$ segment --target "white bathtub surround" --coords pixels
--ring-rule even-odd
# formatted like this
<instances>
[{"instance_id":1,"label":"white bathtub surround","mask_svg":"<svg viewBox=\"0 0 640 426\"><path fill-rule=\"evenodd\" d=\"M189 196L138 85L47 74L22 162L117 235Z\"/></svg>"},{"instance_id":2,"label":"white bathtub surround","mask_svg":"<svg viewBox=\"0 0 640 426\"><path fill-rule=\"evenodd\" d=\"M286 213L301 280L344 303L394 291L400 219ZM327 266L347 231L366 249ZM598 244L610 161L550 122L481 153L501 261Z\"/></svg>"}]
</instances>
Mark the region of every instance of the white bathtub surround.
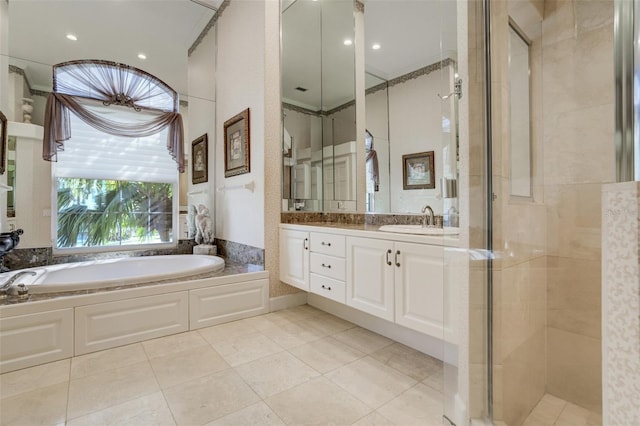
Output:
<instances>
[{"instance_id":1,"label":"white bathtub surround","mask_svg":"<svg viewBox=\"0 0 640 426\"><path fill-rule=\"evenodd\" d=\"M269 311L268 279L269 273L254 265L227 265L224 270L212 276L166 280L159 284L147 285L142 284L127 288L65 296L60 292L47 299L44 295L35 295L36 301L0 306L0 372L6 372L106 349L258 315Z\"/></svg>"},{"instance_id":2,"label":"white bathtub surround","mask_svg":"<svg viewBox=\"0 0 640 426\"><path fill-rule=\"evenodd\" d=\"M603 425L635 425L640 424L640 366L640 262L640 182L627 182L603 185L602 200L602 307L603 359Z\"/></svg>"}]
</instances>

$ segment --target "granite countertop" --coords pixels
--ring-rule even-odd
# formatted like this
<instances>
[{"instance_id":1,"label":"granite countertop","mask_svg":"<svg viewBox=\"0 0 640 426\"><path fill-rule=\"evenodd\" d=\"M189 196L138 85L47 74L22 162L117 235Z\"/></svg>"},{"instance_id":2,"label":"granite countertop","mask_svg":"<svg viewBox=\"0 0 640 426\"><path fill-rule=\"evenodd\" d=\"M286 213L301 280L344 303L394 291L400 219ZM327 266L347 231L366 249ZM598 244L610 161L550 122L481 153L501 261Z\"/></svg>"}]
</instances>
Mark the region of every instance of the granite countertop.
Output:
<instances>
[{"instance_id":1,"label":"granite countertop","mask_svg":"<svg viewBox=\"0 0 640 426\"><path fill-rule=\"evenodd\" d=\"M14 298L10 297L6 299L0 300L0 306L4 305L21 304L36 301L50 300L65 297L99 293L119 290L152 286L162 284L174 283L178 281L191 281L215 277L219 277L264 271L264 265L244 264L225 260L225 266L223 270L214 272L210 272L183 277L164 280L159 280L140 283L125 284L106 288L89 289L65 292L61 292L37 294L30 294L27 300Z\"/></svg>"},{"instance_id":2,"label":"granite countertop","mask_svg":"<svg viewBox=\"0 0 640 426\"><path fill-rule=\"evenodd\" d=\"M332 228L339 229L359 230L364 231L378 231L381 225L374 225L361 223L359 224L342 223L330 222L306 222L302 223L296 223L293 225L298 225L311 226Z\"/></svg>"},{"instance_id":3,"label":"granite countertop","mask_svg":"<svg viewBox=\"0 0 640 426\"><path fill-rule=\"evenodd\" d=\"M391 230L387 230L381 231L380 228L386 224L380 223L374 224L358 223L360 224L335 222L313 221L307 222L281 223L281 227L290 227L294 229L297 226L310 227L311 231L315 228L315 232L323 232L322 228L326 229L326 232L331 233L330 229L345 231L345 235L360 236L364 236L370 238L382 239L403 242L436 245L450 247L458 247L460 243L460 238L459 234L424 234L413 232L395 232Z\"/></svg>"}]
</instances>

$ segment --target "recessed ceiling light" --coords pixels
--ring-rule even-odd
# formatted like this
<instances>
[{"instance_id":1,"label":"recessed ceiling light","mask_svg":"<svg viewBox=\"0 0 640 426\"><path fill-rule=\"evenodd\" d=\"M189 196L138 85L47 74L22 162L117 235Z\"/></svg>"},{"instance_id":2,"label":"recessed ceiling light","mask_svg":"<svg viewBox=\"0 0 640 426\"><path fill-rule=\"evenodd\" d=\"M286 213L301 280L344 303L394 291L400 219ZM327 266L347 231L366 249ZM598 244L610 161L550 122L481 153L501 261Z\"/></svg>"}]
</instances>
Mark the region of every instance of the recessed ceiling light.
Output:
<instances>
[{"instance_id":1,"label":"recessed ceiling light","mask_svg":"<svg viewBox=\"0 0 640 426\"><path fill-rule=\"evenodd\" d=\"M345 46L351 46L353 43L351 39L345 39L343 43L344 43Z\"/></svg>"},{"instance_id":2,"label":"recessed ceiling light","mask_svg":"<svg viewBox=\"0 0 640 426\"><path fill-rule=\"evenodd\" d=\"M374 43L372 46L372 49L375 50L379 50L381 47L382 46L378 43Z\"/></svg>"},{"instance_id":3,"label":"recessed ceiling light","mask_svg":"<svg viewBox=\"0 0 640 426\"><path fill-rule=\"evenodd\" d=\"M66 38L72 41L77 41L77 36L73 34L70 33L66 35Z\"/></svg>"},{"instance_id":4,"label":"recessed ceiling light","mask_svg":"<svg viewBox=\"0 0 640 426\"><path fill-rule=\"evenodd\" d=\"M143 60L147 59L147 57L144 53L140 53L136 56L140 59Z\"/></svg>"}]
</instances>

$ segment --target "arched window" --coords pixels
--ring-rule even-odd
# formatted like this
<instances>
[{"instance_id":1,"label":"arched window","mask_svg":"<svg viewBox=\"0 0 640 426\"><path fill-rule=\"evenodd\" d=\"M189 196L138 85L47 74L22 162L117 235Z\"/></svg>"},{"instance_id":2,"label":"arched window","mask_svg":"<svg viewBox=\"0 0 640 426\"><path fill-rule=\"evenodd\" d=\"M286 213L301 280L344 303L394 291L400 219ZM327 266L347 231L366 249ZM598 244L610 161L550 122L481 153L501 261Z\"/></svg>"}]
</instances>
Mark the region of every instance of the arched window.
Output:
<instances>
[{"instance_id":1,"label":"arched window","mask_svg":"<svg viewBox=\"0 0 640 426\"><path fill-rule=\"evenodd\" d=\"M54 249L82 249L107 250L140 245L177 244L177 193L178 171L184 171L182 118L177 110L178 100L176 92L160 80L141 70L126 65L103 61L74 61L54 66L54 90L48 98L45 116L45 134L43 144L43 158L55 162L52 167L52 179L57 190L53 201L52 230L55 236Z\"/></svg>"}]
</instances>

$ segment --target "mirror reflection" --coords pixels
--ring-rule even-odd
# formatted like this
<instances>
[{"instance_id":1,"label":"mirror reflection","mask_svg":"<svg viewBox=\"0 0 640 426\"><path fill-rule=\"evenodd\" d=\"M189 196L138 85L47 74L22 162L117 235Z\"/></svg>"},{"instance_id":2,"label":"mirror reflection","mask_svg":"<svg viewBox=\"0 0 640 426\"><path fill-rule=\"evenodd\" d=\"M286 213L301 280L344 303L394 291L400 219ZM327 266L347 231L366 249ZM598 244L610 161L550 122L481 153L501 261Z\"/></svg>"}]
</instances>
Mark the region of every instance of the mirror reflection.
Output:
<instances>
[{"instance_id":1,"label":"mirror reflection","mask_svg":"<svg viewBox=\"0 0 640 426\"><path fill-rule=\"evenodd\" d=\"M414 1L367 1L364 8L366 105L366 127L372 137L378 163L378 180L372 178L373 161L367 161L367 211L379 213L417 213L428 203L438 214L447 213L444 209L454 205L443 207L441 181L443 177L457 179L457 96L452 95L456 78L457 47L455 2L439 1L418 2ZM434 183L427 171L422 172L422 163L417 163L423 185L411 185L410 178L411 170L405 170L413 164L403 158L434 152ZM433 22L425 22L425 16Z\"/></svg>"},{"instance_id":2,"label":"mirror reflection","mask_svg":"<svg viewBox=\"0 0 640 426\"><path fill-rule=\"evenodd\" d=\"M356 207L356 164L354 32L353 0L322 2L309 0L282 2L282 45L283 153L283 210L300 211L354 211Z\"/></svg>"},{"instance_id":3,"label":"mirror reflection","mask_svg":"<svg viewBox=\"0 0 640 426\"><path fill-rule=\"evenodd\" d=\"M360 178L365 182L365 211L375 213L418 213L427 203L436 209L436 214L457 214L456 190L458 171L458 130L457 107L459 95L454 94L458 83L457 70L456 3L449 1L366 1L361 3L364 19L355 21L363 26L364 40L355 50L364 53L364 75L352 75L353 67L336 67L336 63L353 63L355 57L346 58L347 29L354 32L350 11L345 7L340 16L345 19L340 31L334 31L332 42L323 27L338 16L328 14L327 6L341 2L317 2L308 0L283 3L282 27L283 149L284 157L283 210L309 210L313 211L356 210L356 184ZM356 170L355 105L345 93L353 93L351 82L364 79L364 99L365 123L364 147L365 167ZM412 162L407 158L429 158L433 152L434 171L427 162ZM424 185L411 185L411 175ZM448 191L443 192L442 179L446 179ZM306 86L300 83L303 73L307 78ZM337 104L339 111L330 111Z\"/></svg>"}]
</instances>

